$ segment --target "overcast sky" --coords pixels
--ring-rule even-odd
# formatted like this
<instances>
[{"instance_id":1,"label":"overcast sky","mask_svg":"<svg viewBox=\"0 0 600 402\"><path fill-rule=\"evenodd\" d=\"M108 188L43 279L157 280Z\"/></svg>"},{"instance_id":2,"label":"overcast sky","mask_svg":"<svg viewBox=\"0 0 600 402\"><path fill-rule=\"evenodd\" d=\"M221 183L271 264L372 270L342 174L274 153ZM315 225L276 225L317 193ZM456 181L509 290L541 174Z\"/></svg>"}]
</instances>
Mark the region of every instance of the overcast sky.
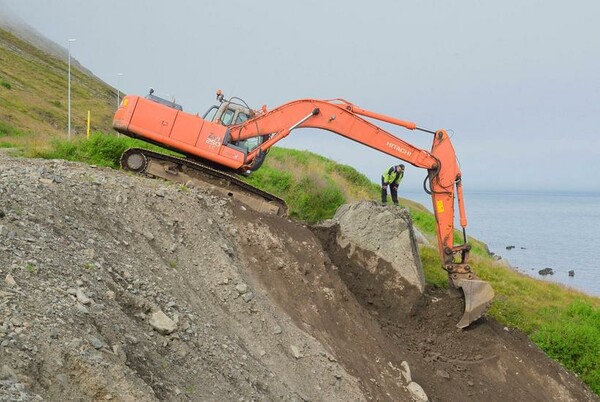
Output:
<instances>
[{"instance_id":1,"label":"overcast sky","mask_svg":"<svg viewBox=\"0 0 600 402\"><path fill-rule=\"evenodd\" d=\"M349 0L249 1L137 0L0 0L0 9L20 17L46 37L66 47L68 38L75 38L71 54L101 79L129 94L145 95L151 86L159 96L174 97L187 111L203 113L214 101L215 89L222 89L227 97L238 96L257 109L265 103L269 109L298 98L343 98L363 108L417 123L424 128L453 130L452 139L462 168L465 190L600 190L600 175L596 167L600 158L600 1L525 0L479 1L361 1ZM328 132L307 129L293 132L280 146L307 149L355 167L377 183L382 171L397 160ZM410 143L427 150L432 146L429 134L397 128L393 133ZM403 191L420 191L425 171L408 165Z\"/></svg>"}]
</instances>

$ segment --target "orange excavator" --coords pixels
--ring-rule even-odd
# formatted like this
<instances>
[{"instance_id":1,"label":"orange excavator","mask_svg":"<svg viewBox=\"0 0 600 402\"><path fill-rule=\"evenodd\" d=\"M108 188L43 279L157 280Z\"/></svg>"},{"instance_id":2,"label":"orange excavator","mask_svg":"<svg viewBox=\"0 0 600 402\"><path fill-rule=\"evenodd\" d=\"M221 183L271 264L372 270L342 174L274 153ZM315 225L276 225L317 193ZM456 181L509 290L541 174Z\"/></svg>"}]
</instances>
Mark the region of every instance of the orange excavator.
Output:
<instances>
[{"instance_id":1,"label":"orange excavator","mask_svg":"<svg viewBox=\"0 0 600 402\"><path fill-rule=\"evenodd\" d=\"M477 277L468 262L471 245L467 242L466 229L467 223L463 198L461 174L450 138L445 130L432 131L419 127L414 123L362 109L342 99L325 100L307 99L296 100L269 110L264 106L258 110L252 110L239 98L225 99L221 91L216 91L219 104L211 107L202 117L185 112L179 104L154 95L152 88L146 97L125 96L114 116L113 127L120 133L152 143L175 152L183 156L169 155L140 148L126 149L121 158L121 166L126 169L188 184L210 183L225 195L233 197L260 211L285 214L285 201L243 182L236 174L246 175L260 168L270 148L297 128L316 128L330 131L423 169L428 173L423 187L432 197L438 244L443 269L447 271L451 287L462 290L465 304L464 313L457 326L464 329L486 312L494 296L492 286ZM428 133L434 138L430 152L417 148L371 122L366 118ZM463 244L454 244L454 223L455 197L458 204Z\"/></svg>"}]
</instances>

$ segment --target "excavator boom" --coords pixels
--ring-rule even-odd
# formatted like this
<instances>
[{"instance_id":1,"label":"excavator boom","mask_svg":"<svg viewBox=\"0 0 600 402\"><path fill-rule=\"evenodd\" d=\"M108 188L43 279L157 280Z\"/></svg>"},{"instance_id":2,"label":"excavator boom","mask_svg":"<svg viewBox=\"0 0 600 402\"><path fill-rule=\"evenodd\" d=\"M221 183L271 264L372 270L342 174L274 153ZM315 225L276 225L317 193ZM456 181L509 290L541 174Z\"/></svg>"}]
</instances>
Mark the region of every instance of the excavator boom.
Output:
<instances>
[{"instance_id":1,"label":"excavator boom","mask_svg":"<svg viewBox=\"0 0 600 402\"><path fill-rule=\"evenodd\" d=\"M432 131L419 127L414 123L362 109L342 99L325 100L307 99L296 100L267 111L265 107L258 111L237 108L230 102L224 102L222 93L218 92L217 97L222 103L212 120L185 113L180 109L157 104L155 100L129 96L125 97L115 116L113 127L119 132L170 148L193 158L207 161L211 164L242 173L253 171L260 167L266 154L272 146L298 128L315 128L330 131L423 169L427 169L429 187L436 223L436 231L442 268L448 272L450 284L457 289L462 289L465 302L465 311L457 327L465 328L487 311L494 296L491 286L477 277L468 263L470 248L466 236L467 223L462 192L462 176L450 138L445 130ZM414 130L425 131L433 136L432 149L428 151L415 147L366 119L364 117ZM455 200L458 204L463 236L463 244L454 245L454 222Z\"/></svg>"}]
</instances>

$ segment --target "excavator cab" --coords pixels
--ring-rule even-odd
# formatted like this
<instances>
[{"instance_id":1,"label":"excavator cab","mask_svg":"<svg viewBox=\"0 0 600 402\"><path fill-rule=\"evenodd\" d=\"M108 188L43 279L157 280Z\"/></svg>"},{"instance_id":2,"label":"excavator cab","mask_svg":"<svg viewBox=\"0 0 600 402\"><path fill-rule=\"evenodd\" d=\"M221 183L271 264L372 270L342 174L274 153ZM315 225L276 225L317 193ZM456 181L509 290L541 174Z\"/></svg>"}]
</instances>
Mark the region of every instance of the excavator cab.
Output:
<instances>
[{"instance_id":1,"label":"excavator cab","mask_svg":"<svg viewBox=\"0 0 600 402\"><path fill-rule=\"evenodd\" d=\"M224 96L219 89L217 92L217 99L220 103L220 105L213 105L204 115L202 119L225 126L232 126L241 124L254 117L255 113L246 106L224 99ZM231 142L230 144L234 145L248 152L252 151L258 147L270 137L268 136L258 136L252 138Z\"/></svg>"},{"instance_id":2,"label":"excavator cab","mask_svg":"<svg viewBox=\"0 0 600 402\"><path fill-rule=\"evenodd\" d=\"M254 112L246 106L234 102L230 100L225 100L222 92L219 89L216 94L220 105L214 105L204 114L203 119L226 126L238 125L243 123L253 117L254 117Z\"/></svg>"},{"instance_id":3,"label":"excavator cab","mask_svg":"<svg viewBox=\"0 0 600 402\"><path fill-rule=\"evenodd\" d=\"M250 119L253 114L253 112L246 107L229 101L225 101L218 106L216 105L212 106L204 115L203 119L225 126L232 126L241 124ZM230 144L234 145L242 149L246 152L251 152L264 142L266 136L259 136L257 137L249 138L242 140L230 142Z\"/></svg>"},{"instance_id":4,"label":"excavator cab","mask_svg":"<svg viewBox=\"0 0 600 402\"><path fill-rule=\"evenodd\" d=\"M203 119L226 126L229 126L241 124L251 118L252 112L244 106L231 102L224 102L219 105L214 105L204 114Z\"/></svg>"}]
</instances>

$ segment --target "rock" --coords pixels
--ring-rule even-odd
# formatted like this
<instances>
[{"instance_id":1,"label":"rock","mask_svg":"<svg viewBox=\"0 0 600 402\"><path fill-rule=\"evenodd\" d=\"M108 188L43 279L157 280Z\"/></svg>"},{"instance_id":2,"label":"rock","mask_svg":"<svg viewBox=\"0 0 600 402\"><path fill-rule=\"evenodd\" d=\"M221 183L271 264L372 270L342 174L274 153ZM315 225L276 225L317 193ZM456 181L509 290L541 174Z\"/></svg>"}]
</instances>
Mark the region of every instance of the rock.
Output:
<instances>
[{"instance_id":1,"label":"rock","mask_svg":"<svg viewBox=\"0 0 600 402\"><path fill-rule=\"evenodd\" d=\"M506 250L511 250L515 248L515 246L513 245L508 245L510 246L506 246Z\"/></svg>"},{"instance_id":2,"label":"rock","mask_svg":"<svg viewBox=\"0 0 600 402\"><path fill-rule=\"evenodd\" d=\"M139 341L135 336L128 334L126 334L125 337L125 339L134 345L138 344L139 342Z\"/></svg>"},{"instance_id":3,"label":"rock","mask_svg":"<svg viewBox=\"0 0 600 402\"><path fill-rule=\"evenodd\" d=\"M338 244L344 249L349 246L350 254L356 254L358 248L371 252L385 263L389 263L398 276L417 288L420 293L424 292L425 284L424 273L419 255L411 216L405 208L387 208L374 201L362 201L343 205L335 212L332 227L336 222L339 226ZM371 259L371 264L377 264L380 260ZM349 258L354 258L358 255L349 255ZM374 269L367 265L365 269Z\"/></svg>"},{"instance_id":4,"label":"rock","mask_svg":"<svg viewBox=\"0 0 600 402\"><path fill-rule=\"evenodd\" d=\"M285 262L282 258L278 257L275 260L275 264L278 270L279 269L283 269L285 266Z\"/></svg>"},{"instance_id":5,"label":"rock","mask_svg":"<svg viewBox=\"0 0 600 402\"><path fill-rule=\"evenodd\" d=\"M449 373L444 370L440 369L439 368L436 372L436 375L442 378L446 379L450 379L450 377Z\"/></svg>"},{"instance_id":6,"label":"rock","mask_svg":"<svg viewBox=\"0 0 600 402\"><path fill-rule=\"evenodd\" d=\"M78 338L75 338L71 340L68 345L68 348L72 350L76 350L80 348L82 344L82 339Z\"/></svg>"},{"instance_id":7,"label":"rock","mask_svg":"<svg viewBox=\"0 0 600 402\"><path fill-rule=\"evenodd\" d=\"M93 336L90 336L89 335L88 340L92 346L96 349L100 349L104 346L104 342L103 342L99 339Z\"/></svg>"},{"instance_id":8,"label":"rock","mask_svg":"<svg viewBox=\"0 0 600 402\"><path fill-rule=\"evenodd\" d=\"M250 292L243 294L242 299L247 303L254 299L254 297L255 297L253 292Z\"/></svg>"},{"instance_id":9,"label":"rock","mask_svg":"<svg viewBox=\"0 0 600 402\"><path fill-rule=\"evenodd\" d=\"M553 275L554 273L552 268L547 267L547 268L542 269L538 271L539 275L545 276L548 275Z\"/></svg>"},{"instance_id":10,"label":"rock","mask_svg":"<svg viewBox=\"0 0 600 402\"><path fill-rule=\"evenodd\" d=\"M91 304L91 299L87 297L83 291L84 290L78 289L76 293L76 297L78 302L84 305L88 305Z\"/></svg>"},{"instance_id":11,"label":"rock","mask_svg":"<svg viewBox=\"0 0 600 402\"><path fill-rule=\"evenodd\" d=\"M245 294L247 291L248 293L248 287L246 284L242 283L241 283L236 286L236 289L240 295Z\"/></svg>"},{"instance_id":12,"label":"rock","mask_svg":"<svg viewBox=\"0 0 600 402\"><path fill-rule=\"evenodd\" d=\"M278 335L282 333L282 329L279 325L275 325L275 327L273 329L273 334Z\"/></svg>"},{"instance_id":13,"label":"rock","mask_svg":"<svg viewBox=\"0 0 600 402\"><path fill-rule=\"evenodd\" d=\"M408 384L407 389L411 394L413 397L415 401L422 402L426 402L428 401L428 397L422 387L417 383L413 381Z\"/></svg>"},{"instance_id":14,"label":"rock","mask_svg":"<svg viewBox=\"0 0 600 402\"><path fill-rule=\"evenodd\" d=\"M169 334L175 331L177 327L174 321L169 318L165 313L159 310L153 313L150 318L150 325L158 332L163 335Z\"/></svg>"},{"instance_id":15,"label":"rock","mask_svg":"<svg viewBox=\"0 0 600 402\"><path fill-rule=\"evenodd\" d=\"M0 380L6 381L17 382L18 380L16 374L12 369L12 368L7 365L3 365L1 369L0 370Z\"/></svg>"},{"instance_id":16,"label":"rock","mask_svg":"<svg viewBox=\"0 0 600 402\"><path fill-rule=\"evenodd\" d=\"M17 287L17 283L16 282L11 274L7 274L5 278L5 283L10 287Z\"/></svg>"},{"instance_id":17,"label":"rock","mask_svg":"<svg viewBox=\"0 0 600 402\"><path fill-rule=\"evenodd\" d=\"M573 270L569 270L568 273L569 277L574 277L575 275L575 271Z\"/></svg>"},{"instance_id":18,"label":"rock","mask_svg":"<svg viewBox=\"0 0 600 402\"><path fill-rule=\"evenodd\" d=\"M406 383L411 383L412 381L412 377L410 368L408 362L404 361L402 361L401 364L401 370L402 376L403 376Z\"/></svg>"},{"instance_id":19,"label":"rock","mask_svg":"<svg viewBox=\"0 0 600 402\"><path fill-rule=\"evenodd\" d=\"M296 346L294 345L290 345L290 348L292 352L292 356L297 359L299 359L303 357L303 356L300 351L300 349Z\"/></svg>"},{"instance_id":20,"label":"rock","mask_svg":"<svg viewBox=\"0 0 600 402\"><path fill-rule=\"evenodd\" d=\"M418 230L416 228L412 228L414 229L414 237L418 244L424 245L428 245L429 243L429 242L425 236Z\"/></svg>"},{"instance_id":21,"label":"rock","mask_svg":"<svg viewBox=\"0 0 600 402\"><path fill-rule=\"evenodd\" d=\"M83 305L79 303L77 303L75 307L78 314L81 314L85 315L89 314L89 310Z\"/></svg>"}]
</instances>

